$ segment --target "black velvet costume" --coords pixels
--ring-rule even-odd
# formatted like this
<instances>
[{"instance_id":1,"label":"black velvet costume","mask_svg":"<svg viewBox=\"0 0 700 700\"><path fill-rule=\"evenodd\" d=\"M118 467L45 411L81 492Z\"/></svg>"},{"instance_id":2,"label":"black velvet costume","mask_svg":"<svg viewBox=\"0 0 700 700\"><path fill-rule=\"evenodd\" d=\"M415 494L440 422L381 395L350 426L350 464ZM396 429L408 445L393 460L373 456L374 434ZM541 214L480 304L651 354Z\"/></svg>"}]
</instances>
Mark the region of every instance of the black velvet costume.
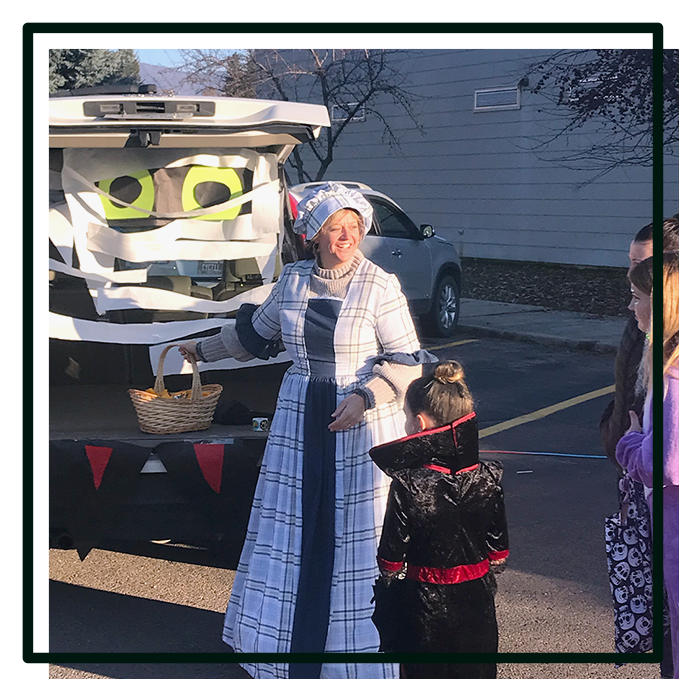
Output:
<instances>
[{"instance_id":1,"label":"black velvet costume","mask_svg":"<svg viewBox=\"0 0 700 700\"><path fill-rule=\"evenodd\" d=\"M391 477L392 481L378 554L379 567L384 575L375 586L376 610L373 618L381 637L381 651L404 653L497 653L498 633L494 601L496 586L491 562L502 562L508 556L508 539L503 492L501 486L502 464L479 461L477 417L472 413L448 425L418 433L371 449L370 456L380 469ZM404 677L496 677L496 664L430 663L426 664L402 664Z\"/></svg>"}]
</instances>

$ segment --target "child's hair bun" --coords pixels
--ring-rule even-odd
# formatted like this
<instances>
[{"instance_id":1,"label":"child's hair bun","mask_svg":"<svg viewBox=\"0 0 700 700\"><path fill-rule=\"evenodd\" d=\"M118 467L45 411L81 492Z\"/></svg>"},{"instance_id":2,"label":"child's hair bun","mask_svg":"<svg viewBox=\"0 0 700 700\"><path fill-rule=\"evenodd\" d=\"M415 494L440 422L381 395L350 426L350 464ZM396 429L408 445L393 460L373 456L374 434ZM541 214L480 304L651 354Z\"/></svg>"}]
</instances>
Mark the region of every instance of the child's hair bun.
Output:
<instances>
[{"instance_id":1,"label":"child's hair bun","mask_svg":"<svg viewBox=\"0 0 700 700\"><path fill-rule=\"evenodd\" d=\"M434 373L435 380L443 384L453 384L462 381L464 378L464 371L460 364L454 361L446 361L441 363L435 368Z\"/></svg>"}]
</instances>

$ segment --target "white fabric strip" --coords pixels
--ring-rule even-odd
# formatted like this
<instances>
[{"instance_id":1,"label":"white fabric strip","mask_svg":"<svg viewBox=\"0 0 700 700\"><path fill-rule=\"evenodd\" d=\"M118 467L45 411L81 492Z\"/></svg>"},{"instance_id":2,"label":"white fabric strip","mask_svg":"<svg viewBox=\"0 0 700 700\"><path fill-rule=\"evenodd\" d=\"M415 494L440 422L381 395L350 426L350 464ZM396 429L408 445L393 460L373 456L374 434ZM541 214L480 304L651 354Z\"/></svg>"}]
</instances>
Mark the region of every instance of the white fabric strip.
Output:
<instances>
[{"instance_id":1,"label":"white fabric strip","mask_svg":"<svg viewBox=\"0 0 700 700\"><path fill-rule=\"evenodd\" d=\"M193 149L189 153L183 148L110 149L108 158L105 158L105 149L95 148L66 148L64 152L64 166L68 165L92 182L128 175L141 170L198 165L213 167L229 167L254 169L260 159L268 156L251 149L237 148L235 154L226 149L210 148L204 154Z\"/></svg>"},{"instance_id":2,"label":"white fabric strip","mask_svg":"<svg viewBox=\"0 0 700 700\"><path fill-rule=\"evenodd\" d=\"M150 244L159 243L163 245L167 245L180 239L207 242L227 242L231 241L254 242L269 242L276 239L276 231L258 232L254 235L244 238L239 231L234 231L234 227L240 229L240 225L233 227L237 221L174 221L163 226L142 231L121 232L104 224L92 222L88 223L88 240L92 230L98 231L102 229L111 236L124 238L138 243L143 242Z\"/></svg>"},{"instance_id":3,"label":"white fabric strip","mask_svg":"<svg viewBox=\"0 0 700 700\"><path fill-rule=\"evenodd\" d=\"M114 324L72 318L49 312L50 337L62 340L99 342L118 344L142 344L151 345L149 352L152 368L155 375L160 354L165 345L200 332L236 322L230 319L210 319L176 322L145 324ZM276 357L266 361L256 359L243 363L237 361L232 358L205 364L203 370L237 369L265 364L277 364L292 361L286 350ZM179 354L172 351L166 357L164 374L180 374L191 373L191 366L183 361ZM198 337L193 340L203 339Z\"/></svg>"},{"instance_id":4,"label":"white fabric strip","mask_svg":"<svg viewBox=\"0 0 700 700\"><path fill-rule=\"evenodd\" d=\"M266 257L272 254L276 247L276 240L269 242L223 241L199 241L185 240L163 241L159 231L123 234L103 225L88 223L86 248L93 253L101 253L132 262L148 262L156 260L228 260L246 258Z\"/></svg>"},{"instance_id":5,"label":"white fabric strip","mask_svg":"<svg viewBox=\"0 0 700 700\"><path fill-rule=\"evenodd\" d=\"M73 227L70 221L70 213L67 204L60 204L49 210L48 218L49 238L59 252L65 263L70 264L72 260L73 251L74 235Z\"/></svg>"},{"instance_id":6,"label":"white fabric strip","mask_svg":"<svg viewBox=\"0 0 700 700\"><path fill-rule=\"evenodd\" d=\"M289 355L285 350L276 357L269 360L262 360L255 358L246 362L240 362L232 358L225 359L214 362L200 363L199 367L200 371L238 369L262 365L276 364L292 361ZM184 360L180 353L173 350L166 355L163 369L164 375L191 374L192 370L190 363ZM168 343L149 347L150 362L155 376L161 352ZM204 337L199 337L187 340L199 341Z\"/></svg>"},{"instance_id":7,"label":"white fabric strip","mask_svg":"<svg viewBox=\"0 0 700 700\"><path fill-rule=\"evenodd\" d=\"M50 312L49 317L49 337L63 340L101 342L119 344L144 344L165 343L213 328L219 328L226 323L230 323L231 319L204 319L145 324L146 323L122 324L78 319Z\"/></svg>"},{"instance_id":8,"label":"white fabric strip","mask_svg":"<svg viewBox=\"0 0 700 700\"><path fill-rule=\"evenodd\" d=\"M192 297L172 291L147 287L125 287L96 289L95 306L98 314L103 315L106 311L137 308L142 309L178 311L191 311L205 313L226 313L237 309L244 303L261 304L269 295L273 285L267 284L253 289L226 300L220 301L214 301Z\"/></svg>"},{"instance_id":9,"label":"white fabric strip","mask_svg":"<svg viewBox=\"0 0 700 700\"><path fill-rule=\"evenodd\" d=\"M148 268L134 270L118 271L99 273L89 273L49 258L49 269L75 277L94 282L103 283L139 284L147 281Z\"/></svg>"}]
</instances>

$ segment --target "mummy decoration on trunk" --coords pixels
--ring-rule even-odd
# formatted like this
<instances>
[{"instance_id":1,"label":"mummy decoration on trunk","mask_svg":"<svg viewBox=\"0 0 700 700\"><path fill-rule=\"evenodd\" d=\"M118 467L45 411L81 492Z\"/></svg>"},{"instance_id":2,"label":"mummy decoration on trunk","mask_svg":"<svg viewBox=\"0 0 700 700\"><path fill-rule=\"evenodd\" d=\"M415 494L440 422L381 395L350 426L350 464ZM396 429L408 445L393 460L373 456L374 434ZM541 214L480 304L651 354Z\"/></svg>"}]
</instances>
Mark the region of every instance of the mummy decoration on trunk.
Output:
<instances>
[{"instance_id":1,"label":"mummy decoration on trunk","mask_svg":"<svg viewBox=\"0 0 700 700\"><path fill-rule=\"evenodd\" d=\"M113 345L156 345L219 329L243 303L259 303L267 297L281 269L287 204L285 186L280 179L283 165L296 144L314 140L329 122L325 106L230 98L159 98L154 102L138 96L107 95L96 97L66 97L49 100L50 192L49 234L50 244L50 337L57 340L98 342ZM173 359L164 373L191 372L188 364ZM219 369L241 366L235 360L220 363ZM275 362L290 359L282 352ZM214 322L202 328L201 320Z\"/></svg>"}]
</instances>

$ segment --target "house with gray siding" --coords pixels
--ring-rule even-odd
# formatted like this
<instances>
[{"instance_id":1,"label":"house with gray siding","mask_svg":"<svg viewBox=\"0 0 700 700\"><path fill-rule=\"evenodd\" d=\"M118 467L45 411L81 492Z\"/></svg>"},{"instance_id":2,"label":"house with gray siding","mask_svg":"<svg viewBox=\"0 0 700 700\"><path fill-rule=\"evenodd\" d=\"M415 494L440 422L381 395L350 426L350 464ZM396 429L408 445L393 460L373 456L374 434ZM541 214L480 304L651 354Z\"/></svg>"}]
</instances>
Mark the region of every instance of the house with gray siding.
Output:
<instances>
[{"instance_id":1,"label":"house with gray siding","mask_svg":"<svg viewBox=\"0 0 700 700\"><path fill-rule=\"evenodd\" d=\"M537 145L551 138L561 125L550 112L551 105L520 82L530 66L547 53L541 50L445 50L411 50L401 60L406 83L403 87L414 94L413 111L421 129L387 97L380 106L401 146L389 147L381 120L370 114L348 126L336 146L334 159L324 178L362 182L394 198L418 224L431 223L438 234L452 242L463 257L468 257L621 267L627 265L627 251L631 237L652 219L652 167L620 167L587 183L596 173L563 162L600 134L592 127L554 139L546 149ZM669 156L664 164L664 217L678 212L678 158Z\"/></svg>"}]
</instances>

